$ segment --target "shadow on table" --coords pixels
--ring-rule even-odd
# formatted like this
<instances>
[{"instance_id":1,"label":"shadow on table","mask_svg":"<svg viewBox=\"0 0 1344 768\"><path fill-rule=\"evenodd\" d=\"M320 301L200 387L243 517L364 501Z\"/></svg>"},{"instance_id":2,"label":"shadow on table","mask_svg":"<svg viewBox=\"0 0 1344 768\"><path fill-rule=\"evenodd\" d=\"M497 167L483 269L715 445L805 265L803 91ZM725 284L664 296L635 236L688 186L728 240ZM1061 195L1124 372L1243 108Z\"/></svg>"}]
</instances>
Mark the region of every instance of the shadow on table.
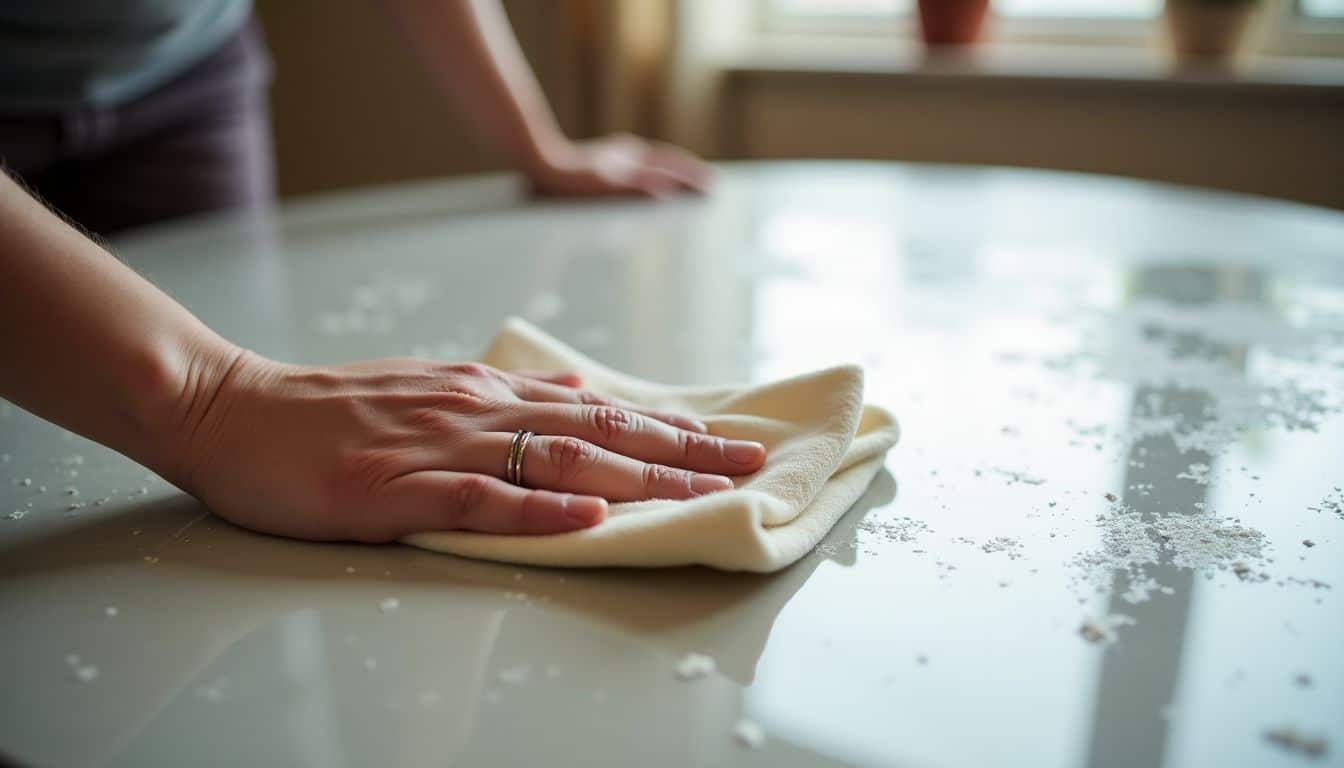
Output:
<instances>
[{"instance_id":1,"label":"shadow on table","mask_svg":"<svg viewBox=\"0 0 1344 768\"><path fill-rule=\"evenodd\" d=\"M241 585L257 592L244 608L248 613L270 607L279 612L311 606L310 590L285 587L372 581L391 586L437 585L479 593L494 591L502 602L525 595L534 604L563 607L635 633L674 652L699 651L715 655L721 673L744 685L754 680L755 666L779 612L824 560L852 566L856 556L856 524L872 510L891 504L897 493L896 479L884 469L856 504L837 523L816 551L775 574L729 573L698 566L646 570L623 568L573 569L540 568L471 560L433 553L402 545L383 546L299 541L252 533L210 515L199 502L180 494L115 511L98 518L65 522L55 533L34 535L0 550L0 578L12 582L56 572L96 572L112 565L158 569L167 578L178 578L182 571L192 571L200 579L182 578L184 588L207 592Z\"/></svg>"}]
</instances>

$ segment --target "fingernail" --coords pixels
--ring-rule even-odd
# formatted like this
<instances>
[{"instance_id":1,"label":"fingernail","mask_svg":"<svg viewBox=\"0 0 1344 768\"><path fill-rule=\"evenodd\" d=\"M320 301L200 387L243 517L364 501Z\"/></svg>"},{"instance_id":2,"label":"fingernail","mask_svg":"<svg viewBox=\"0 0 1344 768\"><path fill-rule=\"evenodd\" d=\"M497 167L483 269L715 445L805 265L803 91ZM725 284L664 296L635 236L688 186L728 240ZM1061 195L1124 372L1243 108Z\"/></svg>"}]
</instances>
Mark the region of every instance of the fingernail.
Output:
<instances>
[{"instance_id":1,"label":"fingernail","mask_svg":"<svg viewBox=\"0 0 1344 768\"><path fill-rule=\"evenodd\" d=\"M563 500L565 516L571 521L579 525L589 526L601 521L605 517L607 510L607 503L604 499L593 497L566 495Z\"/></svg>"},{"instance_id":2,"label":"fingernail","mask_svg":"<svg viewBox=\"0 0 1344 768\"><path fill-rule=\"evenodd\" d=\"M733 483L728 477L717 475L697 474L692 477L690 485L693 492L700 495L729 490L733 488Z\"/></svg>"},{"instance_id":3,"label":"fingernail","mask_svg":"<svg viewBox=\"0 0 1344 768\"><path fill-rule=\"evenodd\" d=\"M762 444L750 441L730 440L724 443L723 451L724 455L729 461L741 465L756 465L764 458L765 450Z\"/></svg>"}]
</instances>

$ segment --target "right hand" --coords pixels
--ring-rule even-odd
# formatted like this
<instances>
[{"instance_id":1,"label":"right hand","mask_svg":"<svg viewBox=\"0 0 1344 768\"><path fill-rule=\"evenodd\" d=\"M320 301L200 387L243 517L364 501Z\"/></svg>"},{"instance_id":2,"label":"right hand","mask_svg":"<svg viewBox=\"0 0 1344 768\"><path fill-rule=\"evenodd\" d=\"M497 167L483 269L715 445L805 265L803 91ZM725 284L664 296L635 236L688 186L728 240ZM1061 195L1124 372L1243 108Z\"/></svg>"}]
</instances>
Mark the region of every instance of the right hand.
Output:
<instances>
[{"instance_id":1,"label":"right hand","mask_svg":"<svg viewBox=\"0 0 1344 768\"><path fill-rule=\"evenodd\" d=\"M180 483L221 517L256 531L308 539L386 542L417 532L455 529L504 534L551 534L589 527L605 519L609 502L656 498L685 499L732 488L729 476L753 473L764 464L765 448L758 443L712 437L699 421L611 400L577 388L573 375L534 376L506 373L478 363L446 364L401 358L334 367L290 367L243 352L184 430ZM523 461L523 488L503 480L511 435L520 428L535 431Z\"/></svg>"}]
</instances>

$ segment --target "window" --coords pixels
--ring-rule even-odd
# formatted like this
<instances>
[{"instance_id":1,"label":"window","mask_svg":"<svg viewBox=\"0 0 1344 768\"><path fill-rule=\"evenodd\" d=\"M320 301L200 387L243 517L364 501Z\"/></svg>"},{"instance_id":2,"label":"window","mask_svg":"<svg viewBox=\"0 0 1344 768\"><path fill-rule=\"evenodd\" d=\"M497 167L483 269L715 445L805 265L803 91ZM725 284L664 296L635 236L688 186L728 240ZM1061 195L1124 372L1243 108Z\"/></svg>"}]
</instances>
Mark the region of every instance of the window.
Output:
<instances>
[{"instance_id":1,"label":"window","mask_svg":"<svg viewBox=\"0 0 1344 768\"><path fill-rule=\"evenodd\" d=\"M1072 45L1138 47L1152 46L1160 36L1153 34L1165 0L990 0L994 18L991 37L998 42L1031 45ZM759 31L767 37L812 38L911 38L916 35L915 0L756 0ZM1344 0L1265 0L1264 7L1272 12L1282 11L1284 17L1268 25L1261 50L1270 55L1344 57Z\"/></svg>"},{"instance_id":2,"label":"window","mask_svg":"<svg viewBox=\"0 0 1344 768\"><path fill-rule=\"evenodd\" d=\"M1305 15L1315 17L1325 17L1344 18L1344 0L1301 0L1301 10Z\"/></svg>"},{"instance_id":3,"label":"window","mask_svg":"<svg viewBox=\"0 0 1344 768\"><path fill-rule=\"evenodd\" d=\"M993 0L994 13L1005 17L1044 18L1119 18L1124 19L1149 18L1157 15L1163 6L1161 0L1011 0ZM776 19L821 19L894 17L912 12L916 0L766 0L767 15ZM1298 0L1299 11L1305 16L1324 18L1344 18L1344 0Z\"/></svg>"}]
</instances>

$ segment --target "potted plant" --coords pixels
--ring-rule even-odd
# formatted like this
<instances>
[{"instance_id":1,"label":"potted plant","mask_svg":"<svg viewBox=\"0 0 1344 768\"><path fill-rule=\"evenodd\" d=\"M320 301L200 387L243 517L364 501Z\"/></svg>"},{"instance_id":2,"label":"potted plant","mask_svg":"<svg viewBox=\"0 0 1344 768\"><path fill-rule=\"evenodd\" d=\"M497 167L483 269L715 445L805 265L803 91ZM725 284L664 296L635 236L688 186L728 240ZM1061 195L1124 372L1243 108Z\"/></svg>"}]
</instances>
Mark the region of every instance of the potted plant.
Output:
<instances>
[{"instance_id":1,"label":"potted plant","mask_svg":"<svg viewBox=\"0 0 1344 768\"><path fill-rule=\"evenodd\" d=\"M1204 64L1227 65L1239 58L1249 47L1250 37L1264 3L1260 0L1165 0L1164 17L1174 56L1178 64Z\"/></svg>"},{"instance_id":2,"label":"potted plant","mask_svg":"<svg viewBox=\"0 0 1344 768\"><path fill-rule=\"evenodd\" d=\"M923 38L926 44L933 46L960 45L970 45L979 39L989 6L989 0L918 0L918 10Z\"/></svg>"}]
</instances>

